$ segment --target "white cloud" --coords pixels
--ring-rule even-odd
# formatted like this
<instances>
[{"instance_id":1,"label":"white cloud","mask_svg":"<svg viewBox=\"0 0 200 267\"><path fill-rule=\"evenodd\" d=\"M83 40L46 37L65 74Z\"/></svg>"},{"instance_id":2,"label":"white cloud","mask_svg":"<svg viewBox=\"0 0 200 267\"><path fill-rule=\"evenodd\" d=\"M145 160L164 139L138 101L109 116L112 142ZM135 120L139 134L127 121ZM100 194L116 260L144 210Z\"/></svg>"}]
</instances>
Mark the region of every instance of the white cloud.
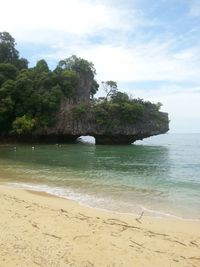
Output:
<instances>
[{"instance_id":1,"label":"white cloud","mask_svg":"<svg viewBox=\"0 0 200 267\"><path fill-rule=\"evenodd\" d=\"M74 38L92 34L105 30L114 30L118 29L123 30L128 30L138 26L139 22L138 16L134 10L119 9L115 6L111 7L98 1L80 0L36 0L32 1L22 0L14 1L16 0L0 0L1 12L0 20L1 30L5 30L10 32L15 36L17 40L22 41L35 42L39 43L45 42L56 43L58 37L62 36L62 39L65 39L65 35L73 35Z\"/></svg>"},{"instance_id":2,"label":"white cloud","mask_svg":"<svg viewBox=\"0 0 200 267\"><path fill-rule=\"evenodd\" d=\"M124 47L100 46L92 49L88 55L85 52L85 56L90 56L95 60L97 68L104 79L109 79L108 76L112 76L112 79L122 82L148 81L154 80L161 81L165 80L170 81L181 81L198 80L200 76L200 69L199 65L200 61L195 49L191 49L190 52L186 50L179 53L170 52L170 43L164 43L151 41L151 42L145 44L141 43L134 44L134 42L131 47Z\"/></svg>"},{"instance_id":3,"label":"white cloud","mask_svg":"<svg viewBox=\"0 0 200 267\"><path fill-rule=\"evenodd\" d=\"M159 81L165 80L174 82L181 81L198 81L200 74L200 47L193 47L176 52L173 52L173 46L178 42L174 39L168 40L162 37L145 42L139 38L130 40L128 33L137 33L137 29L142 26L153 23L146 20L141 11L132 8L128 10L118 6L112 1L112 6L105 1L77 0L45 0L41 1L37 0L33 1L21 0L0 0L1 12L0 20L1 30L7 30L15 37L17 42L41 43L47 45L53 50L53 54L48 53L40 55L35 55L34 58L44 58L57 61L73 54L86 58L94 63L98 73L98 80L105 80L112 79L121 82L129 82L154 80ZM96 43L90 40L90 37L95 38L96 35L101 37L101 43Z\"/></svg>"},{"instance_id":4,"label":"white cloud","mask_svg":"<svg viewBox=\"0 0 200 267\"><path fill-rule=\"evenodd\" d=\"M147 43L139 42L132 42L128 46L126 42L124 45L101 44L91 45L87 43L77 43L71 46L60 46L57 53L50 55L45 55L52 59L64 58L72 54L77 54L82 57L86 58L94 63L97 70L99 80L115 80L119 82L159 81L164 81L179 82L188 81L199 82L200 72L200 47L195 47L182 50L178 52L172 52L173 44L173 40L165 42L159 41L151 41Z\"/></svg>"}]
</instances>

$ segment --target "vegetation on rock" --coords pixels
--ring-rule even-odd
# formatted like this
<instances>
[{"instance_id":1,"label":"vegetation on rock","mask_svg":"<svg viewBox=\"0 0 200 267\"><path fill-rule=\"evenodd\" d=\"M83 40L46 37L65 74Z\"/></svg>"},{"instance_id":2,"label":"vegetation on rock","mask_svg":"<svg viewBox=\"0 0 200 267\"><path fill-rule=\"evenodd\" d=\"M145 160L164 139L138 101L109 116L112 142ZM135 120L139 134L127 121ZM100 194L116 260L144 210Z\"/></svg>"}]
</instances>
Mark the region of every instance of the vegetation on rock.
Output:
<instances>
[{"instance_id":1,"label":"vegetation on rock","mask_svg":"<svg viewBox=\"0 0 200 267\"><path fill-rule=\"evenodd\" d=\"M92 85L90 94L92 98L98 89L98 84L94 79L96 71L92 63L84 59L73 56L59 62L57 66L53 71L49 69L48 65L44 59L38 61L35 67L31 68L28 68L28 61L22 58L19 58L19 53L15 47L15 40L8 32L2 32L0 35L0 134L3 135L14 134L21 135L31 133L35 128L48 126L54 123L53 115L58 111L62 99L67 98L73 101L75 98L83 75L92 79Z\"/></svg>"},{"instance_id":2,"label":"vegetation on rock","mask_svg":"<svg viewBox=\"0 0 200 267\"><path fill-rule=\"evenodd\" d=\"M53 126L56 122L57 117L62 101L65 100L74 105L71 110L73 120L76 121L84 120L89 113L93 121L98 126L105 127L107 132L114 126L125 126L129 124L133 124L157 116L157 124L161 123L158 113L162 103L153 104L139 99L132 99L125 93L119 92L115 81L110 81L102 82L102 87L105 92L105 96L94 100L94 96L98 90L99 85L95 79L96 72L93 63L74 55L66 59L60 61L54 70L49 69L47 62L43 59L39 60L35 67L28 68L28 60L19 57L19 52L15 49L16 44L14 39L8 32L1 32L0 35L0 136L25 136L33 134L38 129L43 129Z\"/></svg>"}]
</instances>

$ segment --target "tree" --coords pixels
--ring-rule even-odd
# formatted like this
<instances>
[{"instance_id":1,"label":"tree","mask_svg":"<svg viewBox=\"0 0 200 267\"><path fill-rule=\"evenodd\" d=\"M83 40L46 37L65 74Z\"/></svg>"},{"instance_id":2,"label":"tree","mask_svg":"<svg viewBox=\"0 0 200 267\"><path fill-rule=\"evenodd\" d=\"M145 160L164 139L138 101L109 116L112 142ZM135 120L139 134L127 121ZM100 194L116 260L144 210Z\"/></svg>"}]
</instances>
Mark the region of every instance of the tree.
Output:
<instances>
[{"instance_id":1,"label":"tree","mask_svg":"<svg viewBox=\"0 0 200 267\"><path fill-rule=\"evenodd\" d=\"M116 91L112 94L111 99L113 103L118 103L118 104L122 103L129 102L129 98L128 94L122 92Z\"/></svg>"},{"instance_id":2,"label":"tree","mask_svg":"<svg viewBox=\"0 0 200 267\"><path fill-rule=\"evenodd\" d=\"M42 72L49 72L49 68L47 63L44 59L40 59L42 60L37 61L36 66L34 68L35 71L39 73Z\"/></svg>"},{"instance_id":3,"label":"tree","mask_svg":"<svg viewBox=\"0 0 200 267\"><path fill-rule=\"evenodd\" d=\"M18 116L22 116L27 113L32 113L31 103L32 101L33 84L34 84L33 80L29 77L29 72L27 71L22 71L17 77L15 81L15 82L12 94L12 98L15 103L15 116L20 117Z\"/></svg>"},{"instance_id":4,"label":"tree","mask_svg":"<svg viewBox=\"0 0 200 267\"><path fill-rule=\"evenodd\" d=\"M73 98L75 95L77 91L80 80L80 78L76 72L72 70L64 69L65 70L60 70L60 71L56 73L56 78L57 82L59 85L64 95L65 96L69 98Z\"/></svg>"},{"instance_id":5,"label":"tree","mask_svg":"<svg viewBox=\"0 0 200 267\"><path fill-rule=\"evenodd\" d=\"M12 126L13 126L12 129L12 134L23 135L30 134L34 127L35 127L35 123L36 123L35 119L30 118L25 115L21 116L23 117L17 117L13 123Z\"/></svg>"},{"instance_id":6,"label":"tree","mask_svg":"<svg viewBox=\"0 0 200 267\"><path fill-rule=\"evenodd\" d=\"M79 74L83 74L87 75L92 76L92 79L96 74L96 70L93 63L86 60L82 58L78 57L74 55L72 55L72 56L64 60L61 60L58 65L58 68L72 70L78 72Z\"/></svg>"},{"instance_id":7,"label":"tree","mask_svg":"<svg viewBox=\"0 0 200 267\"><path fill-rule=\"evenodd\" d=\"M157 102L155 105L157 109L157 111L159 111L163 105L161 102Z\"/></svg>"},{"instance_id":8,"label":"tree","mask_svg":"<svg viewBox=\"0 0 200 267\"><path fill-rule=\"evenodd\" d=\"M92 86L90 91L90 95L93 100L95 94L97 93L99 86L99 85L96 80L93 80Z\"/></svg>"},{"instance_id":9,"label":"tree","mask_svg":"<svg viewBox=\"0 0 200 267\"><path fill-rule=\"evenodd\" d=\"M16 67L20 70L29 68L28 67L28 63L29 63L27 59L23 58L22 58L18 59L18 61L16 63Z\"/></svg>"},{"instance_id":10,"label":"tree","mask_svg":"<svg viewBox=\"0 0 200 267\"><path fill-rule=\"evenodd\" d=\"M89 97L93 98L97 91L98 91L99 85L95 79L94 78L96 74L96 71L93 63L86 60L76 56L74 55L70 57L60 61L58 64L57 68L55 69L55 73L59 74L59 72L61 77L62 72L67 71L68 71L68 75L71 71L71 74L75 73L78 79L79 80L76 79L77 82L76 87L77 91L79 88L79 92L82 97L87 90L88 90L88 99ZM73 83L76 80L72 79ZM72 74L71 77L73 77Z\"/></svg>"},{"instance_id":11,"label":"tree","mask_svg":"<svg viewBox=\"0 0 200 267\"><path fill-rule=\"evenodd\" d=\"M12 64L8 63L0 63L0 86L5 82L8 80L12 80L16 79L18 73L18 69Z\"/></svg>"},{"instance_id":12,"label":"tree","mask_svg":"<svg viewBox=\"0 0 200 267\"><path fill-rule=\"evenodd\" d=\"M19 53L17 49L14 47L16 46L15 39L7 32L0 32L0 63L9 63L14 65L19 69L27 68L28 66L28 62L27 60L23 58L19 58Z\"/></svg>"},{"instance_id":13,"label":"tree","mask_svg":"<svg viewBox=\"0 0 200 267\"><path fill-rule=\"evenodd\" d=\"M106 99L109 99L107 98L112 97L112 95L116 94L117 90L118 90L117 85L118 84L114 81L110 80L111 81L105 81L107 82L102 81L102 86L104 90L106 93Z\"/></svg>"},{"instance_id":14,"label":"tree","mask_svg":"<svg viewBox=\"0 0 200 267\"><path fill-rule=\"evenodd\" d=\"M15 104L12 98L13 89L15 84L15 82L9 79L4 82L2 86L0 86L0 132L3 133L7 133L7 132L11 126L13 118L14 118L14 106Z\"/></svg>"},{"instance_id":15,"label":"tree","mask_svg":"<svg viewBox=\"0 0 200 267\"><path fill-rule=\"evenodd\" d=\"M0 63L10 63L15 64L17 61L19 57L19 53L15 48L15 39L7 32L0 32Z\"/></svg>"},{"instance_id":16,"label":"tree","mask_svg":"<svg viewBox=\"0 0 200 267\"><path fill-rule=\"evenodd\" d=\"M0 132L6 134L9 129L11 126L12 121L13 117L14 103L11 98L10 96L4 96L4 98L0 98ZM1 96L1 91L0 94Z\"/></svg>"}]
</instances>

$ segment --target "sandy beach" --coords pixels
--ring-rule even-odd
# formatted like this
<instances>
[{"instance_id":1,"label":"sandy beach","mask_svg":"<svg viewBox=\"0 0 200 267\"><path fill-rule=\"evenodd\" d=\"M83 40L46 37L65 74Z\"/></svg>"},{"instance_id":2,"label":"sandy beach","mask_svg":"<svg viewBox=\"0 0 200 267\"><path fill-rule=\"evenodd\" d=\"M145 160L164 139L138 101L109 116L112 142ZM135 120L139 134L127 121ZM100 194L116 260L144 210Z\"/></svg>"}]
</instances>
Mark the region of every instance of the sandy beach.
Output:
<instances>
[{"instance_id":1,"label":"sandy beach","mask_svg":"<svg viewBox=\"0 0 200 267\"><path fill-rule=\"evenodd\" d=\"M200 266L200 223L192 221L170 220L159 218L151 218L143 216L140 220L136 220L138 217L101 211L96 209L84 207L75 202L40 193L21 190L0 186L0 267L29 266L75 266L79 267L102 266L138 266L158 266L167 267L171 266L192 267L196 267Z\"/></svg>"}]
</instances>

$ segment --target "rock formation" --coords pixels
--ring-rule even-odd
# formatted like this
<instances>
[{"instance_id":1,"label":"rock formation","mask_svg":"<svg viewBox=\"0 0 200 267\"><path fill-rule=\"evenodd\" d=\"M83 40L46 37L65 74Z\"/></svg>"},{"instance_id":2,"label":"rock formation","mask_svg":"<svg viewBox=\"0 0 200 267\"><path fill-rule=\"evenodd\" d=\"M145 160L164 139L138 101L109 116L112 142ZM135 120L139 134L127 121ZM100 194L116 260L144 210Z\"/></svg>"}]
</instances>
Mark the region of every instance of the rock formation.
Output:
<instances>
[{"instance_id":1,"label":"rock formation","mask_svg":"<svg viewBox=\"0 0 200 267\"><path fill-rule=\"evenodd\" d=\"M107 81L102 83L106 94L105 98L98 99L94 100L93 98L98 89L99 85L95 79L96 72L93 63L74 55L70 57L60 61L54 70L50 70L46 61L42 59L37 62L36 66L32 68L28 68L28 61L19 57L19 53L15 48L15 41L10 34L3 31L0 35L0 53L2 56L0 59L0 142L28 141L75 142L78 137L89 135L95 137L97 144L130 144L137 140L167 132L169 128L169 124L168 115L159 111L160 104L154 104L138 99L129 99L128 95L118 91L116 82L112 81Z\"/></svg>"},{"instance_id":2,"label":"rock formation","mask_svg":"<svg viewBox=\"0 0 200 267\"><path fill-rule=\"evenodd\" d=\"M120 123L117 118L113 122L113 124L111 128L105 125L98 125L96 122L95 113L91 110L78 118L74 118L74 109L77 104L70 103L68 100L62 102L59 112L56 115L56 123L54 126L43 129L38 130L33 134L38 140L60 142L75 142L78 137L83 136L92 136L96 139L96 144L131 144L137 140L141 140L148 137L165 133L169 130L169 126L168 113L158 112L153 116L148 108L145 110L145 114L142 120L132 124L128 123Z\"/></svg>"}]
</instances>

